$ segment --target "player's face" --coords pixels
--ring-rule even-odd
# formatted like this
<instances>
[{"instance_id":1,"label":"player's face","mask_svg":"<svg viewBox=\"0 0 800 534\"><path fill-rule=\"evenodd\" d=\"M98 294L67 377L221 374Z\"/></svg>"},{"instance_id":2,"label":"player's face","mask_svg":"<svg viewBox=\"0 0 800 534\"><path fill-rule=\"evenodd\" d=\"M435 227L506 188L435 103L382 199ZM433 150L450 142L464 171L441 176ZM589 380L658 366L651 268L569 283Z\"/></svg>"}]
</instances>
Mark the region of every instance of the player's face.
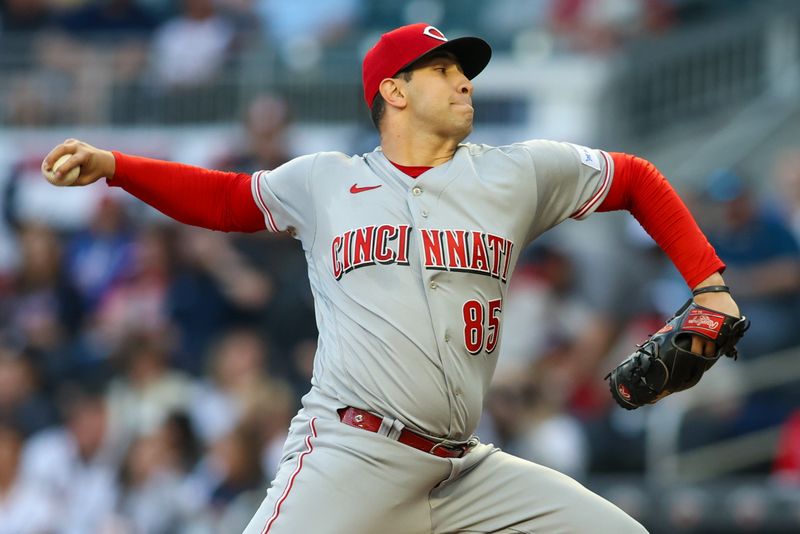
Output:
<instances>
[{"instance_id":1,"label":"player's face","mask_svg":"<svg viewBox=\"0 0 800 534\"><path fill-rule=\"evenodd\" d=\"M408 107L413 121L423 130L432 132L442 137L451 138L461 141L471 132L474 112L472 105L473 86L464 74L459 63L449 54L445 56L438 56L423 60L413 71L412 79L406 84Z\"/></svg>"}]
</instances>

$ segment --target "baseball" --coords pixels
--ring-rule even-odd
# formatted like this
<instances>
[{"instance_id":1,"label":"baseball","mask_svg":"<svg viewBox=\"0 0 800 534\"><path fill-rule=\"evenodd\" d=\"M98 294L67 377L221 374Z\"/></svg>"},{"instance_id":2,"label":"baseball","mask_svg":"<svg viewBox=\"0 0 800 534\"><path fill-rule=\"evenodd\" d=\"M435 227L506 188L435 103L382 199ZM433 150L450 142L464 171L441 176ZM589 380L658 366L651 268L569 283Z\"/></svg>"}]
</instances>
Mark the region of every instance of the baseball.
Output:
<instances>
[{"instance_id":1,"label":"baseball","mask_svg":"<svg viewBox=\"0 0 800 534\"><path fill-rule=\"evenodd\" d=\"M74 168L65 176L58 178L55 175L55 171L67 160L72 156L67 154L59 158L54 165L52 170L44 170L43 173L47 180L52 184L58 186L70 186L77 180L80 175L80 165Z\"/></svg>"}]
</instances>

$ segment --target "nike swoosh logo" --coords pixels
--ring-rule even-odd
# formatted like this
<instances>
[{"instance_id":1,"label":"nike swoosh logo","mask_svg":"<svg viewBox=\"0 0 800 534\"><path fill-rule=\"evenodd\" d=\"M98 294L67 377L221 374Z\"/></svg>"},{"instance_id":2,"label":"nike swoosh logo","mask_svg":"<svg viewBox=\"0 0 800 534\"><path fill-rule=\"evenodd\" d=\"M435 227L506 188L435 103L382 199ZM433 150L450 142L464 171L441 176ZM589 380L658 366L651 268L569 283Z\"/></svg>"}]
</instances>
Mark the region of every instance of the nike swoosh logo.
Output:
<instances>
[{"instance_id":1,"label":"nike swoosh logo","mask_svg":"<svg viewBox=\"0 0 800 534\"><path fill-rule=\"evenodd\" d=\"M382 184L371 186L358 187L357 184L353 184L350 189L350 193L355 194L367 191L378 188L382 186Z\"/></svg>"}]
</instances>

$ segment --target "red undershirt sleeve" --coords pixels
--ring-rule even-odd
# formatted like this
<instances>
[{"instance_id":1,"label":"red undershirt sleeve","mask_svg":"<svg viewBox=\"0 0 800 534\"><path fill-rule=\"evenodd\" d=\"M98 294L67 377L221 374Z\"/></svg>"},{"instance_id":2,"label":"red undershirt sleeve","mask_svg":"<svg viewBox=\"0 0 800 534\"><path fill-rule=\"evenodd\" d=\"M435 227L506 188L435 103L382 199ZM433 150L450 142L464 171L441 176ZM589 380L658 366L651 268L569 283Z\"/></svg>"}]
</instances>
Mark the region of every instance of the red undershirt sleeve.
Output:
<instances>
[{"instance_id":1,"label":"red undershirt sleeve","mask_svg":"<svg viewBox=\"0 0 800 534\"><path fill-rule=\"evenodd\" d=\"M183 164L127 155L115 151L116 168L114 176L106 181L109 186L119 187L172 218L183 223L215 230L230 232L254 232L266 229L264 218L253 199L250 175L210 170Z\"/></svg>"},{"instance_id":2,"label":"red undershirt sleeve","mask_svg":"<svg viewBox=\"0 0 800 534\"><path fill-rule=\"evenodd\" d=\"M609 192L596 211L628 210L669 257L678 269L690 288L695 287L713 273L723 271L725 266L712 247L683 202L665 178L652 163L633 155L611 152L614 163L614 176Z\"/></svg>"}]
</instances>

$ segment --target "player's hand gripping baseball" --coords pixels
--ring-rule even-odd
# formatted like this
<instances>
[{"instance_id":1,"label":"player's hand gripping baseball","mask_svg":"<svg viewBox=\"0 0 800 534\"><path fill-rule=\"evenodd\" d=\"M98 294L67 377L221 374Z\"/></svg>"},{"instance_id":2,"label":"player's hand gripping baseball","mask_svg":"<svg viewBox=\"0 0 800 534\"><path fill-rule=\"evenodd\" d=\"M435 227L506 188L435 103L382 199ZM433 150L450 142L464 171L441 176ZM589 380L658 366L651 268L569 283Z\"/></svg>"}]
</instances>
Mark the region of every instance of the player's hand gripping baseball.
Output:
<instances>
[{"instance_id":1,"label":"player's hand gripping baseball","mask_svg":"<svg viewBox=\"0 0 800 534\"><path fill-rule=\"evenodd\" d=\"M89 185L104 177L112 178L115 171L115 158L112 152L100 149L81 141L74 139L68 139L52 149L42 162L42 170L45 174L51 172L57 161L66 154L70 158L63 162L55 172L55 179L58 180L67 175L73 168L80 167L80 174L72 185L79 186Z\"/></svg>"}]
</instances>

